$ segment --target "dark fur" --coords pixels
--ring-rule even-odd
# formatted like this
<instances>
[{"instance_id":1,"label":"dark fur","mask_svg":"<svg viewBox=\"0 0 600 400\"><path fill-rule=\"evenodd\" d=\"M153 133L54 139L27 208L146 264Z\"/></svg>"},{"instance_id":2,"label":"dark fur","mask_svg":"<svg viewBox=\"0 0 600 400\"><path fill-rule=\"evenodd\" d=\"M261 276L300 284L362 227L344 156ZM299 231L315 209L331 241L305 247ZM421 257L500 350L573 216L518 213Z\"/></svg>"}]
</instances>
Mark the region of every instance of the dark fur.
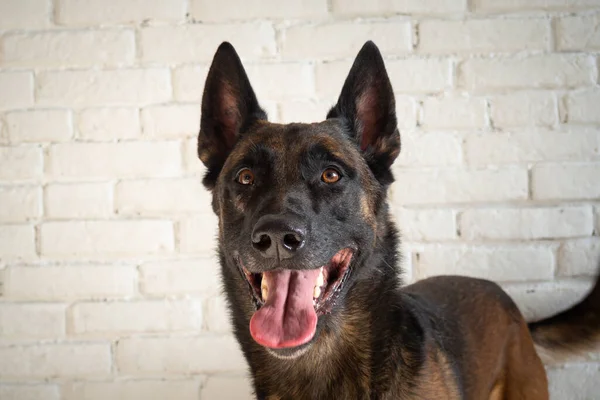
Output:
<instances>
[{"instance_id":1,"label":"dark fur","mask_svg":"<svg viewBox=\"0 0 600 400\"><path fill-rule=\"evenodd\" d=\"M213 192L213 208L219 219L219 257L234 330L250 368L257 399L408 399L415 398L482 399L547 399L547 379L526 324L512 300L496 284L484 280L447 276L427 279L401 289L397 231L390 219L386 199L387 189L393 180L391 166L400 151L400 138L396 124L394 97L381 54L371 41L360 50L344 85L338 102L329 112L324 122L312 124L271 124L260 107L237 54L231 45L224 42L218 49L208 75L203 97L198 152L207 169L203 184ZM248 286L238 267L237 256L252 273L278 268L309 269L321 267L340 249L349 246L356 249L349 278L332 312L319 318L316 336L303 351L289 350L290 359L283 359L254 342L249 332L249 322L255 308ZM535 340L549 348L564 347L574 351L595 343L600 329L600 290L597 284L592 294L578 306L556 317L531 325ZM291 259L264 259L252 246L250 238L254 225L267 214L292 220L306 231L306 246ZM329 186L318 179L322 171L334 164L344 175L340 182ZM253 168L256 183L248 187L236 183L236 174L243 167Z\"/></svg>"}]
</instances>

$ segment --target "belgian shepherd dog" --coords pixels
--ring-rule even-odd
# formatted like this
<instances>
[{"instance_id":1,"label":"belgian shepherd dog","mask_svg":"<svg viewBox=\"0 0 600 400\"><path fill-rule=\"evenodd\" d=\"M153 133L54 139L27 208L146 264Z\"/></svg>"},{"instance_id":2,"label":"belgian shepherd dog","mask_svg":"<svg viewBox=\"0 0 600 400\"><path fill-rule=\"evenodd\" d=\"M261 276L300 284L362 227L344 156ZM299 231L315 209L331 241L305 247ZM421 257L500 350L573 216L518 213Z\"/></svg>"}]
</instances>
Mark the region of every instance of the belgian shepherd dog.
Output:
<instances>
[{"instance_id":1,"label":"belgian shepherd dog","mask_svg":"<svg viewBox=\"0 0 600 400\"><path fill-rule=\"evenodd\" d=\"M213 193L212 207L219 220L218 249L222 278L234 331L249 366L257 399L520 399L535 400L548 398L548 386L545 370L536 349L570 354L593 348L600 337L600 286L597 281L589 296L571 309L528 326L514 302L495 282L456 276L436 276L405 287L401 282L398 251L399 233L391 220L386 199L388 189L393 180L391 166L401 150L394 95L381 54L375 44L369 41L361 48L344 83L337 103L320 123L270 124L265 111L261 108L238 55L230 43L223 42L217 50L207 77L202 101L198 153L207 170L202 183Z\"/></svg>"}]
</instances>

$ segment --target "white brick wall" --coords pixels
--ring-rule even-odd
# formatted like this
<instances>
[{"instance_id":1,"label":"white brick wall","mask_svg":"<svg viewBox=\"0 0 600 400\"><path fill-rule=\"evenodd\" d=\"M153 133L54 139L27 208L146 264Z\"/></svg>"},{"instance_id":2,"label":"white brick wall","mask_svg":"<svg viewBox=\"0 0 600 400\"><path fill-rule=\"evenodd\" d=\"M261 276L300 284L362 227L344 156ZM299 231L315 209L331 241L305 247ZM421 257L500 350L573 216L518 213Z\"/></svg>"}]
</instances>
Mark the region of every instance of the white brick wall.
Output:
<instances>
[{"instance_id":1,"label":"white brick wall","mask_svg":"<svg viewBox=\"0 0 600 400\"><path fill-rule=\"evenodd\" d=\"M201 97L208 66L219 43L229 39L240 53L261 102L275 121L320 121L334 101L357 51L367 39L374 39L383 52L397 98L397 114L403 138L403 151L394 168L397 180L392 189L391 207L403 233L408 280L444 273L464 274L497 280L512 294L528 318L539 318L565 308L583 296L600 258L600 29L600 0L267 0L0 0L0 400L193 399L251 398L242 357L231 332L214 251L217 222L200 182L203 170L195 152ZM600 389L599 355L568 364L548 366L553 399L591 399Z\"/></svg>"}]
</instances>

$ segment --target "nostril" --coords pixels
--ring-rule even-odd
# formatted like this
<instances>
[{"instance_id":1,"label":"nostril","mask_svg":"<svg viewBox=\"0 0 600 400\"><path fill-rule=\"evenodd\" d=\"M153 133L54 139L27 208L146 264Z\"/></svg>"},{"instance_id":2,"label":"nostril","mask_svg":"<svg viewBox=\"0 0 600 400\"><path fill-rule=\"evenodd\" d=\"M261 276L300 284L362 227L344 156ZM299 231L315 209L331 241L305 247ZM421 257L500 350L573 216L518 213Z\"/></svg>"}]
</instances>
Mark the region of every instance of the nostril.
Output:
<instances>
[{"instance_id":1,"label":"nostril","mask_svg":"<svg viewBox=\"0 0 600 400\"><path fill-rule=\"evenodd\" d=\"M269 249L271 245L271 239L268 235L264 234L260 235L260 236L258 241L253 241L253 244L254 248L262 252L263 252Z\"/></svg>"},{"instance_id":2,"label":"nostril","mask_svg":"<svg viewBox=\"0 0 600 400\"><path fill-rule=\"evenodd\" d=\"M289 233L289 234L284 235L283 242L283 244L287 249L292 250L296 250L302 247L304 243L303 244L303 239L298 235L293 233Z\"/></svg>"}]
</instances>

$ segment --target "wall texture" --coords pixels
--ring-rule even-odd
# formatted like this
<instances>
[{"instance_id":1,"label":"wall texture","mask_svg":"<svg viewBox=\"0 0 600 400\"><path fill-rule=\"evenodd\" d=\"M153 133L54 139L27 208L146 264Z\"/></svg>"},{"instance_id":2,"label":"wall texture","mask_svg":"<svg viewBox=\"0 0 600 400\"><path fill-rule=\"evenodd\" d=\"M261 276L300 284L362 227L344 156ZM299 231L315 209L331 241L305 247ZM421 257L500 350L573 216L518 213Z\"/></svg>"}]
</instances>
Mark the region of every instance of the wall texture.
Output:
<instances>
[{"instance_id":1,"label":"wall texture","mask_svg":"<svg viewBox=\"0 0 600 400\"><path fill-rule=\"evenodd\" d=\"M201 166L195 154L201 94L207 67L220 41L230 40L240 52L258 96L274 121L321 120L338 93L354 56L367 38L375 40L384 54L397 97L397 110L405 148L395 167L392 207L404 233L407 281L445 272L485 277L502 282L530 318L544 316L570 305L585 294L600 256L600 97L599 80L600 0L53 0L0 0L0 400L203 399L249 398L242 357L231 335L221 296L213 250L216 221L209 208L209 194L200 186ZM548 367L554 399L592 399L600 392L600 353Z\"/></svg>"}]
</instances>

